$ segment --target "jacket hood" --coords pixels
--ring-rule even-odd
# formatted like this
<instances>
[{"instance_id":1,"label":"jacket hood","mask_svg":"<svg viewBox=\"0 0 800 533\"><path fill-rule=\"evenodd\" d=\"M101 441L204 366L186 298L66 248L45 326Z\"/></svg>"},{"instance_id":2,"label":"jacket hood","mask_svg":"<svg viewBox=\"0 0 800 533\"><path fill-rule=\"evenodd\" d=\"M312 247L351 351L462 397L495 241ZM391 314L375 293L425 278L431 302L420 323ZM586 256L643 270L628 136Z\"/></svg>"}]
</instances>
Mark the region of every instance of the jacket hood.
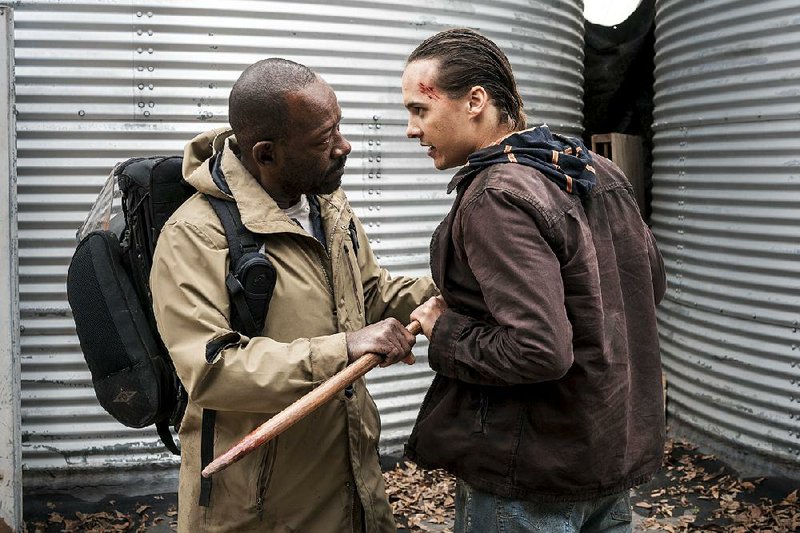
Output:
<instances>
[{"instance_id":1,"label":"jacket hood","mask_svg":"<svg viewBox=\"0 0 800 533\"><path fill-rule=\"evenodd\" d=\"M229 200L234 199L229 193L223 192L215 182L213 178L213 165L217 154L223 153L226 141L233 138L233 133L230 128L224 127L208 131L197 136L185 145L182 171L185 180L200 192L222 199Z\"/></svg>"},{"instance_id":2,"label":"jacket hood","mask_svg":"<svg viewBox=\"0 0 800 533\"><path fill-rule=\"evenodd\" d=\"M448 189L449 193L469 175L473 175L486 167L497 164L512 163L533 167L538 170L567 193L586 197L597 182L591 154L580 139L553 134L546 125L542 126L510 134L493 145L474 152L469 156L467 164L455 175Z\"/></svg>"}]
</instances>

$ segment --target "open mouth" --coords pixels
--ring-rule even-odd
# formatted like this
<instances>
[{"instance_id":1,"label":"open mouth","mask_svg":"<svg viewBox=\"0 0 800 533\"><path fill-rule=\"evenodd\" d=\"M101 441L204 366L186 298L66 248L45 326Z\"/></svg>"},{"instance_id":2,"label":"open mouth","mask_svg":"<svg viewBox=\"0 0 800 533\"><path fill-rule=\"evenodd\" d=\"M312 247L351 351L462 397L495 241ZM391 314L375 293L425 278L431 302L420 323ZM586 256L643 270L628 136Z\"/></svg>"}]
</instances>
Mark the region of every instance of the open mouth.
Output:
<instances>
[{"instance_id":1,"label":"open mouth","mask_svg":"<svg viewBox=\"0 0 800 533\"><path fill-rule=\"evenodd\" d=\"M429 157L434 157L435 151L436 150L434 146L422 144L421 146L427 148L427 152L426 152Z\"/></svg>"}]
</instances>

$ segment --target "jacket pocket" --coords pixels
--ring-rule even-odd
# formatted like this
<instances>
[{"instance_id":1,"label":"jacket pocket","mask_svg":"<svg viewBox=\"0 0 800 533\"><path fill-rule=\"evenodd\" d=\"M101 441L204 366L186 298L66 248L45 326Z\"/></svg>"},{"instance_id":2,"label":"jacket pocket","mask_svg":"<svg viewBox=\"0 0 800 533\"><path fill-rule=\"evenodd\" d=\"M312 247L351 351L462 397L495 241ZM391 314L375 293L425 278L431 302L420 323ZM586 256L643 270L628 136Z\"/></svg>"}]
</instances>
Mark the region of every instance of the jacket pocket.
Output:
<instances>
[{"instance_id":1,"label":"jacket pocket","mask_svg":"<svg viewBox=\"0 0 800 533\"><path fill-rule=\"evenodd\" d=\"M259 469L259 474L257 478L255 509L260 519L263 519L263 511L266 499L266 495L271 479L275 463L277 452L277 446L278 436L274 440L265 445L265 451Z\"/></svg>"}]
</instances>

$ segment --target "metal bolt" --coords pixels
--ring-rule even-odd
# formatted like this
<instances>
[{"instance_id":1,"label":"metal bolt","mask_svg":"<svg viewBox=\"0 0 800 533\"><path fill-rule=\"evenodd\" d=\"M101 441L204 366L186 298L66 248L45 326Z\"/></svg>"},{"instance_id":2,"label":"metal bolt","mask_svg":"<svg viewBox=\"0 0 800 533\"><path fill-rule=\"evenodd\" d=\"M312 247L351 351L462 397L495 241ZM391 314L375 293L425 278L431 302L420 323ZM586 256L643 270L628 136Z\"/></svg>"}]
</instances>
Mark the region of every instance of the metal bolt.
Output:
<instances>
[{"instance_id":1,"label":"metal bolt","mask_svg":"<svg viewBox=\"0 0 800 533\"><path fill-rule=\"evenodd\" d=\"M377 162L380 162L381 160L381 156L377 156L376 159Z\"/></svg>"},{"instance_id":2,"label":"metal bolt","mask_svg":"<svg viewBox=\"0 0 800 533\"><path fill-rule=\"evenodd\" d=\"M85 116L85 111L83 110L79 110L78 113L78 115L82 117Z\"/></svg>"},{"instance_id":3,"label":"metal bolt","mask_svg":"<svg viewBox=\"0 0 800 533\"><path fill-rule=\"evenodd\" d=\"M368 145L372 146L373 145L373 141L371 140L369 140L368 143Z\"/></svg>"},{"instance_id":4,"label":"metal bolt","mask_svg":"<svg viewBox=\"0 0 800 533\"><path fill-rule=\"evenodd\" d=\"M153 84L149 84L148 86L149 90L153 90L154 89L154 85Z\"/></svg>"},{"instance_id":5,"label":"metal bolt","mask_svg":"<svg viewBox=\"0 0 800 533\"><path fill-rule=\"evenodd\" d=\"M150 17L154 16L153 15L153 14L150 10L148 13L147 11L147 16Z\"/></svg>"},{"instance_id":6,"label":"metal bolt","mask_svg":"<svg viewBox=\"0 0 800 533\"><path fill-rule=\"evenodd\" d=\"M149 107L152 108L153 108L155 104L154 103L153 101L150 101L148 104Z\"/></svg>"},{"instance_id":7,"label":"metal bolt","mask_svg":"<svg viewBox=\"0 0 800 533\"><path fill-rule=\"evenodd\" d=\"M153 48L148 48L148 52L149 54L153 54Z\"/></svg>"},{"instance_id":8,"label":"metal bolt","mask_svg":"<svg viewBox=\"0 0 800 533\"><path fill-rule=\"evenodd\" d=\"M381 141L379 139L378 141L377 139L376 143L379 147L381 145Z\"/></svg>"},{"instance_id":9,"label":"metal bolt","mask_svg":"<svg viewBox=\"0 0 800 533\"><path fill-rule=\"evenodd\" d=\"M154 34L153 30L148 30L148 35L151 36Z\"/></svg>"},{"instance_id":10,"label":"metal bolt","mask_svg":"<svg viewBox=\"0 0 800 533\"><path fill-rule=\"evenodd\" d=\"M143 32L140 28L136 33L141 36L143 33Z\"/></svg>"},{"instance_id":11,"label":"metal bolt","mask_svg":"<svg viewBox=\"0 0 800 533\"><path fill-rule=\"evenodd\" d=\"M138 107L142 108L145 107L145 103L143 102L138 102Z\"/></svg>"},{"instance_id":12,"label":"metal bolt","mask_svg":"<svg viewBox=\"0 0 800 533\"><path fill-rule=\"evenodd\" d=\"M379 116L378 115L374 115L373 118L374 121L378 121L379 120Z\"/></svg>"},{"instance_id":13,"label":"metal bolt","mask_svg":"<svg viewBox=\"0 0 800 533\"><path fill-rule=\"evenodd\" d=\"M153 66L149 66L148 69L149 72L153 72L154 71L154 67Z\"/></svg>"},{"instance_id":14,"label":"metal bolt","mask_svg":"<svg viewBox=\"0 0 800 533\"><path fill-rule=\"evenodd\" d=\"M137 11L136 16L138 17L142 17L143 13L141 11Z\"/></svg>"},{"instance_id":15,"label":"metal bolt","mask_svg":"<svg viewBox=\"0 0 800 533\"><path fill-rule=\"evenodd\" d=\"M375 127L376 129L380 129L381 128L381 124L376 124Z\"/></svg>"},{"instance_id":16,"label":"metal bolt","mask_svg":"<svg viewBox=\"0 0 800 533\"><path fill-rule=\"evenodd\" d=\"M144 89L144 84L141 84L141 82L138 86L139 89L142 90Z\"/></svg>"},{"instance_id":17,"label":"metal bolt","mask_svg":"<svg viewBox=\"0 0 800 533\"><path fill-rule=\"evenodd\" d=\"M141 54L142 52L143 54L143 49L141 48L137 48L137 53Z\"/></svg>"},{"instance_id":18,"label":"metal bolt","mask_svg":"<svg viewBox=\"0 0 800 533\"><path fill-rule=\"evenodd\" d=\"M145 117L146 117L150 116L150 112L146 110L147 111L143 111L145 112L143 113Z\"/></svg>"},{"instance_id":19,"label":"metal bolt","mask_svg":"<svg viewBox=\"0 0 800 533\"><path fill-rule=\"evenodd\" d=\"M138 72L139 70L140 72L144 70L144 67L143 66L139 66L138 68Z\"/></svg>"}]
</instances>

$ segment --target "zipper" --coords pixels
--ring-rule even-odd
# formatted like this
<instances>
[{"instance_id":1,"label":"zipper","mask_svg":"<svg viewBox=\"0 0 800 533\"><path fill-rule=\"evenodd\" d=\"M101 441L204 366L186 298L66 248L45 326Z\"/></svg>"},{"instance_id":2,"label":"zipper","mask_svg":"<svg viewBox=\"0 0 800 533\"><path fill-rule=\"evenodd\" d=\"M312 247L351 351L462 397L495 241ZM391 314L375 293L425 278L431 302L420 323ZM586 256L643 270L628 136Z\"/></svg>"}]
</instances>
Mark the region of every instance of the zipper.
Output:
<instances>
[{"instance_id":1,"label":"zipper","mask_svg":"<svg viewBox=\"0 0 800 533\"><path fill-rule=\"evenodd\" d=\"M278 436L274 440L267 444L267 448L265 454L264 459L261 464L258 477L258 483L255 508L260 521L263 519L263 513L265 497L270 483L277 453L277 444Z\"/></svg>"},{"instance_id":2,"label":"zipper","mask_svg":"<svg viewBox=\"0 0 800 533\"><path fill-rule=\"evenodd\" d=\"M352 263L349 259L349 250L347 245L344 245L344 251L345 255L344 259L348 266L351 278L352 287L354 296L355 296L357 307L359 314L363 316L362 302L359 294L355 278L355 274Z\"/></svg>"}]
</instances>

